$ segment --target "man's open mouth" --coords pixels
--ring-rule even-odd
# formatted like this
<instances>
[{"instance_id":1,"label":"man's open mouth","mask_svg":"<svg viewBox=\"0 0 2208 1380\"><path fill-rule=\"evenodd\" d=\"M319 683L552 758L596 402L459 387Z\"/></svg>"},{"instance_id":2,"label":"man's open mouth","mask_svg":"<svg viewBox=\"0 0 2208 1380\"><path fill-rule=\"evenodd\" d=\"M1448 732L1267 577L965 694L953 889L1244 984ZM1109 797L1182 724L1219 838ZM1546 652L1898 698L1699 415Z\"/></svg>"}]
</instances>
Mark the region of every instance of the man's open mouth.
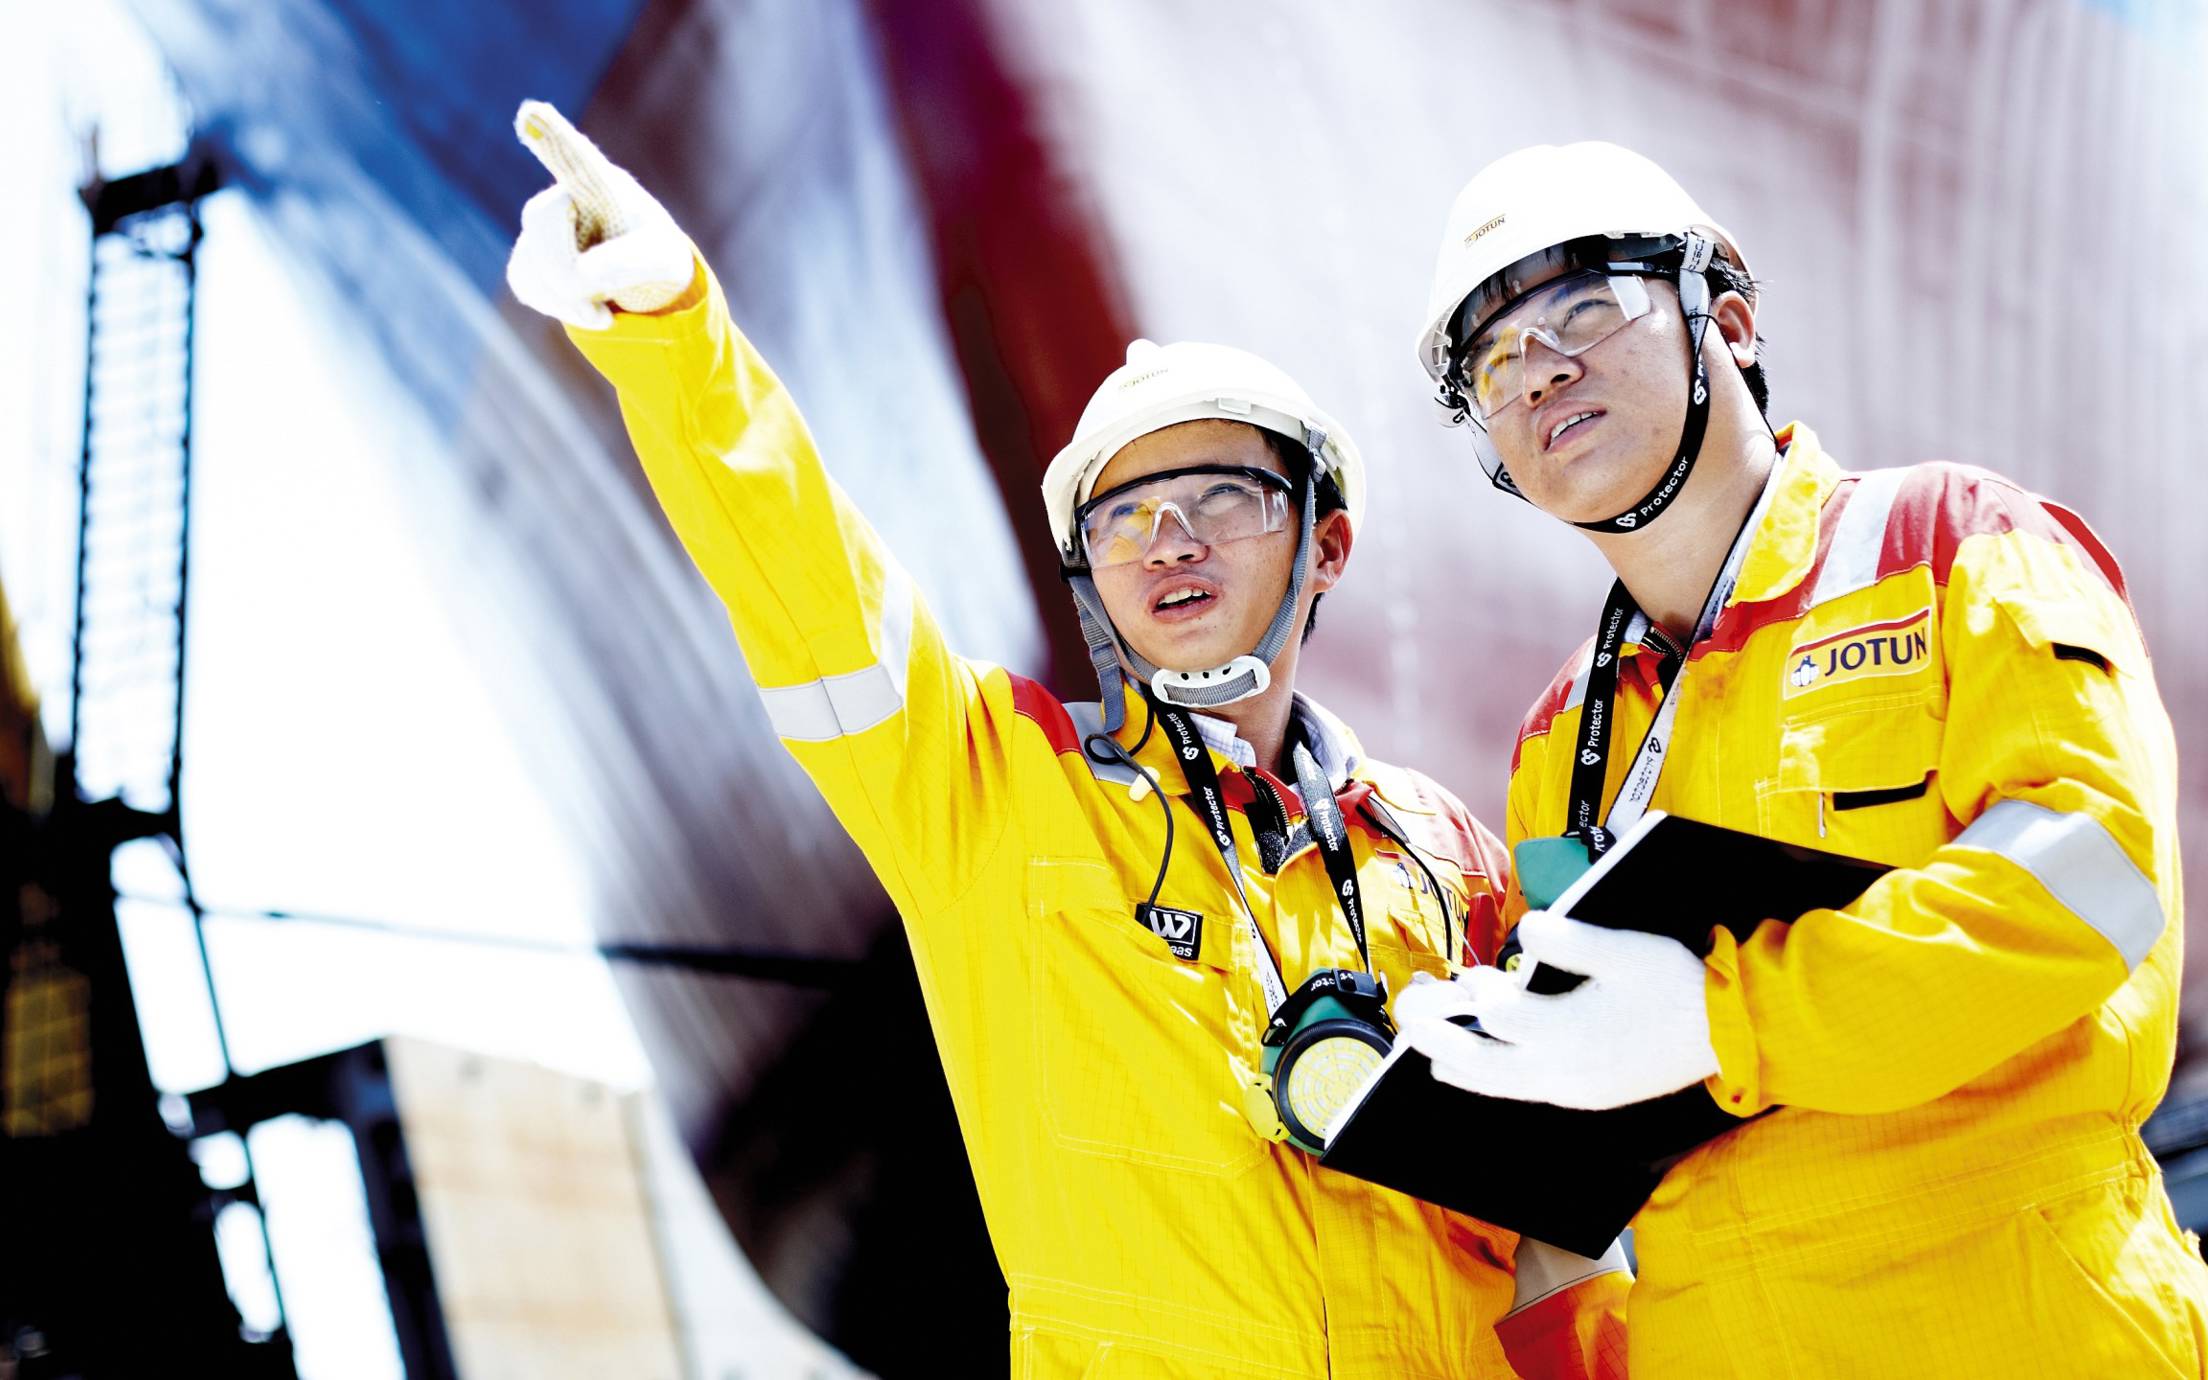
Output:
<instances>
[{"instance_id":1,"label":"man's open mouth","mask_svg":"<svg viewBox=\"0 0 2208 1380\"><path fill-rule=\"evenodd\" d=\"M1160 614L1189 613L1216 601L1216 596L1205 590L1193 587L1184 587L1168 592L1153 603L1153 612Z\"/></svg>"},{"instance_id":2,"label":"man's open mouth","mask_svg":"<svg viewBox=\"0 0 2208 1380\"><path fill-rule=\"evenodd\" d=\"M1602 415L1598 410L1582 410L1560 419L1552 429L1544 445L1544 449L1553 449L1560 440L1586 423L1591 422Z\"/></svg>"}]
</instances>

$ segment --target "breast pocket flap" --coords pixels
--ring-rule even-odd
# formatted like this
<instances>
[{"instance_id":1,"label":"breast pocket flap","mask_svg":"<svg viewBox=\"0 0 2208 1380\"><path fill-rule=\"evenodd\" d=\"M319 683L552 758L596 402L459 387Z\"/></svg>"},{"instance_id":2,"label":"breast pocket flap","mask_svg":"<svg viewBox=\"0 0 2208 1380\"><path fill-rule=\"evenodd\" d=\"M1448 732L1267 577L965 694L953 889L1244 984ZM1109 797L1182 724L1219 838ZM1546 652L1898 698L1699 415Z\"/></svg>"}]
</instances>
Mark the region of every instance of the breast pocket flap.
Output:
<instances>
[{"instance_id":1,"label":"breast pocket flap","mask_svg":"<svg viewBox=\"0 0 2208 1380\"><path fill-rule=\"evenodd\" d=\"M2045 600L2001 596L1993 601L2029 645L2061 659L2097 664L2102 670L2136 674L2144 665L2147 653L2128 612L2111 592L2104 600L2073 597Z\"/></svg>"},{"instance_id":2,"label":"breast pocket flap","mask_svg":"<svg viewBox=\"0 0 2208 1380\"><path fill-rule=\"evenodd\" d=\"M1026 871L1029 913L1039 921L1100 927L1135 953L1162 962L1187 962L1223 971L1232 969L1235 916L1197 909L1187 898L1176 899L1168 888L1154 905L1138 916L1138 906L1149 894L1146 884L1137 895L1103 862L1093 859L1060 859L1031 857Z\"/></svg>"},{"instance_id":3,"label":"breast pocket flap","mask_svg":"<svg viewBox=\"0 0 2208 1380\"><path fill-rule=\"evenodd\" d=\"M1917 798L1926 794L1938 760L1945 724L1920 706L1877 708L1786 726L1782 731L1778 785L1785 790L1812 790L1830 795L1837 809L1863 808Z\"/></svg>"}]
</instances>

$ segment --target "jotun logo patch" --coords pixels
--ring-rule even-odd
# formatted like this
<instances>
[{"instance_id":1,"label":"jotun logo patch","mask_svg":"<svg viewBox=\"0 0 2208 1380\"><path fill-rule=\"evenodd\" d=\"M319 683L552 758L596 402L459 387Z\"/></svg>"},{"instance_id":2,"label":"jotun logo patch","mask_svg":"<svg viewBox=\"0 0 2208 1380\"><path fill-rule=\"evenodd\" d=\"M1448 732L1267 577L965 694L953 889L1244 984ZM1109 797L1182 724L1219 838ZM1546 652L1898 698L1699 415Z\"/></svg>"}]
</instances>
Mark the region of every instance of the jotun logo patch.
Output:
<instances>
[{"instance_id":1,"label":"jotun logo patch","mask_svg":"<svg viewBox=\"0 0 2208 1380\"><path fill-rule=\"evenodd\" d=\"M1872 677L1910 674L1930 666L1929 607L1905 618L1850 629L1794 649L1789 654L1784 693L1789 697L1834 685Z\"/></svg>"}]
</instances>

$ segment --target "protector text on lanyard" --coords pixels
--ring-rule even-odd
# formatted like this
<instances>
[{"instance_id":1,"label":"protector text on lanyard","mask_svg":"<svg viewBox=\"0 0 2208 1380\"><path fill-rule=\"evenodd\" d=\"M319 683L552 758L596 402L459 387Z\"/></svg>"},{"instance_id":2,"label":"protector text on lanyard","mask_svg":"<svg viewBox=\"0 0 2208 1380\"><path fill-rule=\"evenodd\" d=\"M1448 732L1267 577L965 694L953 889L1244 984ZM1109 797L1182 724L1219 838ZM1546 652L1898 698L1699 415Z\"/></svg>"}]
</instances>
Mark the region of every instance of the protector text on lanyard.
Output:
<instances>
[{"instance_id":1,"label":"protector text on lanyard","mask_svg":"<svg viewBox=\"0 0 2208 1380\"><path fill-rule=\"evenodd\" d=\"M1663 647L1658 676L1661 702L1608 815L1598 819L1608 766L1622 647L1652 636L1654 625L1635 603L1622 580L1613 584L1600 622L1588 669L1579 736L1572 773L1566 832L1585 843L1590 859L1599 857L1647 811L1669 750L1687 652ZM1744 521L1705 600L1689 646L1708 638L1736 585L1749 547L1778 484L1783 458L1773 464L1762 493Z\"/></svg>"},{"instance_id":2,"label":"protector text on lanyard","mask_svg":"<svg viewBox=\"0 0 2208 1380\"><path fill-rule=\"evenodd\" d=\"M1225 862L1246 922L1257 963L1257 975L1270 1018L1288 998L1288 991L1281 970L1263 936L1243 885L1238 856L1217 771L1191 718L1178 707L1160 703L1153 708L1180 761L1185 778L1214 843ZM1366 970L1371 968L1361 897L1346 827L1332 788L1308 750L1298 743L1290 752L1311 831Z\"/></svg>"}]
</instances>

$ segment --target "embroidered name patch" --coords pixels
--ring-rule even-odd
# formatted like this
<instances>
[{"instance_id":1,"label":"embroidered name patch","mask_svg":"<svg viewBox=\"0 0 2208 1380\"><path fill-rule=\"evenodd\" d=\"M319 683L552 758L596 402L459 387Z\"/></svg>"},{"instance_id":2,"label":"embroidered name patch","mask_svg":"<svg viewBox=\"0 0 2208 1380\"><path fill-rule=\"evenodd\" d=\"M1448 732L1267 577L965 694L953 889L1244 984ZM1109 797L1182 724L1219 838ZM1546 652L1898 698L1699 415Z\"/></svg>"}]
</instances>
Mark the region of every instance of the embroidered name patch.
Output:
<instances>
[{"instance_id":1,"label":"embroidered name patch","mask_svg":"<svg viewBox=\"0 0 2208 1380\"><path fill-rule=\"evenodd\" d=\"M1790 697L1830 686L1873 677L1909 674L1930 665L1928 608L1907 617L1847 630L1794 649L1788 657L1784 694Z\"/></svg>"}]
</instances>

